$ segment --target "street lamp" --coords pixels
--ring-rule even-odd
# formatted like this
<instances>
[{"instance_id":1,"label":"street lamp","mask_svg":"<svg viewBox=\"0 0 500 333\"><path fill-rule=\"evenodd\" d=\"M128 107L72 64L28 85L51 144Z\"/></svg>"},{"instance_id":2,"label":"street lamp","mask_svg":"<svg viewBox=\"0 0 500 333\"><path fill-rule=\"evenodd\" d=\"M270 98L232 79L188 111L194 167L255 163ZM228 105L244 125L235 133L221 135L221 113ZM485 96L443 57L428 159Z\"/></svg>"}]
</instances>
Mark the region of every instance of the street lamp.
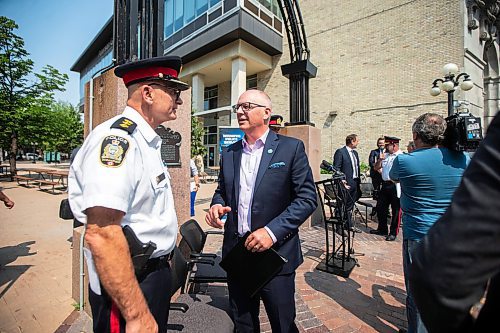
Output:
<instances>
[{"instance_id":1,"label":"street lamp","mask_svg":"<svg viewBox=\"0 0 500 333\"><path fill-rule=\"evenodd\" d=\"M456 88L459 84L462 91L467 91L473 88L474 84L467 73L461 73L457 75L459 69L457 65L452 63L448 63L443 67L443 71L444 79L437 79L433 81L433 85L429 93L433 96L437 96L443 91L448 92L448 116L453 115L454 101L453 95ZM440 87L437 83L441 83ZM460 82L461 77L462 81Z\"/></svg>"}]
</instances>

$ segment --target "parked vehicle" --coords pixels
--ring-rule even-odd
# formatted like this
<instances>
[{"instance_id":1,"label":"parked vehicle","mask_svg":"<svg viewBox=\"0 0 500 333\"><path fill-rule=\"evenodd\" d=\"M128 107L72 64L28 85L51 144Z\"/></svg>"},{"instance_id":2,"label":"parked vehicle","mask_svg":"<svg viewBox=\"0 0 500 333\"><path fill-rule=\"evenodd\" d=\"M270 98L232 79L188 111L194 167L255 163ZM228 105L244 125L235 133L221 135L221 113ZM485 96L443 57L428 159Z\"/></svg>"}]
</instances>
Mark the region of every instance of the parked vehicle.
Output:
<instances>
[{"instance_id":1,"label":"parked vehicle","mask_svg":"<svg viewBox=\"0 0 500 333\"><path fill-rule=\"evenodd\" d=\"M26 153L26 160L41 160L40 156L38 154L34 153Z\"/></svg>"}]
</instances>

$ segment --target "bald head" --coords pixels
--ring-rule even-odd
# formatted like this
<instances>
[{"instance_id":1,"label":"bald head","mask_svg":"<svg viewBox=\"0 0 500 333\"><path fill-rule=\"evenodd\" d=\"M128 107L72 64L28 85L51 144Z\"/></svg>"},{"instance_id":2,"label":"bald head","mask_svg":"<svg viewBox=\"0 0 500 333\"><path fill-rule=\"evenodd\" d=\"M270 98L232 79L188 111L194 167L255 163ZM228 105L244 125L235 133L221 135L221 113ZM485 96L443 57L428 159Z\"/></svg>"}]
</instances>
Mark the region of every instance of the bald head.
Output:
<instances>
[{"instance_id":1,"label":"bald head","mask_svg":"<svg viewBox=\"0 0 500 333\"><path fill-rule=\"evenodd\" d=\"M271 110L272 110L272 103L270 97L263 91L255 89L250 89L246 91L240 96L240 100L246 101L266 106L267 107Z\"/></svg>"}]
</instances>

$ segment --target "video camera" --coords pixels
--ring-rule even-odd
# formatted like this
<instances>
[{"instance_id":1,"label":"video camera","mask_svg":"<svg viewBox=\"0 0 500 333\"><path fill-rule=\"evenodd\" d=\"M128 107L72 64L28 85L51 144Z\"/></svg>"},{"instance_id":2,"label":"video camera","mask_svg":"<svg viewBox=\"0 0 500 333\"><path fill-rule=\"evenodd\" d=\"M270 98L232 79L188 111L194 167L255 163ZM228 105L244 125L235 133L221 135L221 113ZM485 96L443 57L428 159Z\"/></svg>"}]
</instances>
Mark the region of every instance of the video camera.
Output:
<instances>
[{"instance_id":1,"label":"video camera","mask_svg":"<svg viewBox=\"0 0 500 333\"><path fill-rule=\"evenodd\" d=\"M471 113L467 112L468 113L456 113L446 118L447 126L442 144L451 150L472 152L476 150L483 138L482 133L481 119L478 117L474 117Z\"/></svg>"}]
</instances>

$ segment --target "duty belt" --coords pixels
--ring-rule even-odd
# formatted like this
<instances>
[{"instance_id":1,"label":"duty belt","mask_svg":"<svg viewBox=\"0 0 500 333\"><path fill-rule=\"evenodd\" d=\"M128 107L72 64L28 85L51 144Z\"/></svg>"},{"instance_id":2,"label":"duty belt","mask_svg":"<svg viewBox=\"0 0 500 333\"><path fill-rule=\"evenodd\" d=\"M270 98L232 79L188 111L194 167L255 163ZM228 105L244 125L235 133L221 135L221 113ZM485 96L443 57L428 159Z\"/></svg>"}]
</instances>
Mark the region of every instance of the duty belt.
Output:
<instances>
[{"instance_id":1,"label":"duty belt","mask_svg":"<svg viewBox=\"0 0 500 333\"><path fill-rule=\"evenodd\" d=\"M145 277L154 272L164 268L169 267L169 266L168 262L172 259L174 251L171 251L169 254L154 258L149 258L140 273L140 276L137 276L137 277L140 283Z\"/></svg>"}]
</instances>

